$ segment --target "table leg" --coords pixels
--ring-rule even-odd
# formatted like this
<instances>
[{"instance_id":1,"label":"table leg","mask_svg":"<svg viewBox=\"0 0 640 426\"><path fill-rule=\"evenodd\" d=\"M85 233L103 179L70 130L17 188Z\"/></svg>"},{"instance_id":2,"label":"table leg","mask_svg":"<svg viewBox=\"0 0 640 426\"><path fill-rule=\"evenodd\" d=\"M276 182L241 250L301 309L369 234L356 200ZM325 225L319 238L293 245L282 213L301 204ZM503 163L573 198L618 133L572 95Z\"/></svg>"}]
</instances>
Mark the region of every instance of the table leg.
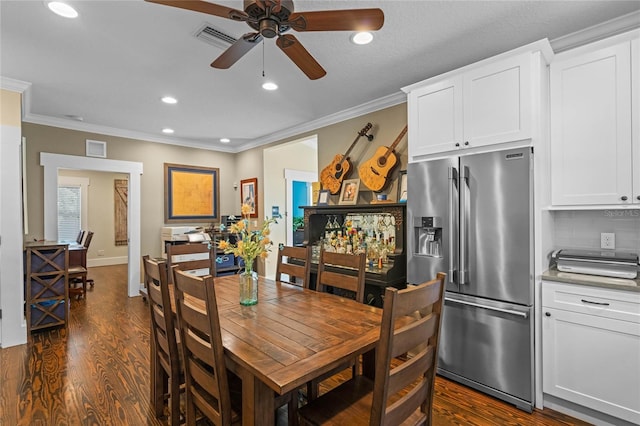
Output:
<instances>
[{"instance_id":1,"label":"table leg","mask_svg":"<svg viewBox=\"0 0 640 426\"><path fill-rule=\"evenodd\" d=\"M270 425L274 424L275 416L274 406L275 404L275 392L261 381L250 373L244 370L238 373L242 380L242 422L243 426L253 426Z\"/></svg>"},{"instance_id":2,"label":"table leg","mask_svg":"<svg viewBox=\"0 0 640 426\"><path fill-rule=\"evenodd\" d=\"M363 354L362 375L367 377L371 379L375 379L375 350L370 351Z\"/></svg>"}]
</instances>

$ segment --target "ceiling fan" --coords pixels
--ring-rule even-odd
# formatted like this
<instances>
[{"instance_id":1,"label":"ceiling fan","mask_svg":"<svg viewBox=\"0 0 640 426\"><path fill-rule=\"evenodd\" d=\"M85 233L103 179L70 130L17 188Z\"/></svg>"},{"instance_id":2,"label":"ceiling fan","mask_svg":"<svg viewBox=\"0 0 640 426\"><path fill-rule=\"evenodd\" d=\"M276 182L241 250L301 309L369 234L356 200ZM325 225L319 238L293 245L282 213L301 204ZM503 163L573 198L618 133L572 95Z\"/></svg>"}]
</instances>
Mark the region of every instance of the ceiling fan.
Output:
<instances>
[{"instance_id":1,"label":"ceiling fan","mask_svg":"<svg viewBox=\"0 0 640 426\"><path fill-rule=\"evenodd\" d=\"M293 0L244 0L245 11L201 0L146 0L146 1L204 13L233 20L246 22L255 32L246 33L210 64L213 68L228 69L265 38L277 38L276 45L313 81L324 76L326 72L293 34L284 34L291 29L301 32L308 31L370 31L380 29L384 22L384 14L380 8L317 11L294 13Z\"/></svg>"}]
</instances>

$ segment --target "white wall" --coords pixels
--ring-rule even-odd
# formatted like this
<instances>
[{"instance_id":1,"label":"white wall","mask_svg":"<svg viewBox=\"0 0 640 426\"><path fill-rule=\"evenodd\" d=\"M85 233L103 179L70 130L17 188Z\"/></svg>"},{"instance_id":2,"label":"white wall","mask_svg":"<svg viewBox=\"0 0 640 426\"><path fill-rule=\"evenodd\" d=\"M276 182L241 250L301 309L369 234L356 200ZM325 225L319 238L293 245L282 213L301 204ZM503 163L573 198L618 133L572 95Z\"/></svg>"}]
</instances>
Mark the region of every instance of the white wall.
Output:
<instances>
[{"instance_id":1,"label":"white wall","mask_svg":"<svg viewBox=\"0 0 640 426\"><path fill-rule=\"evenodd\" d=\"M26 343L26 324L23 313L24 299L23 264L23 243L21 209L21 157L20 94L1 90L0 139L0 304L2 311L2 319L0 323L0 347L7 347Z\"/></svg>"},{"instance_id":2,"label":"white wall","mask_svg":"<svg viewBox=\"0 0 640 426\"><path fill-rule=\"evenodd\" d=\"M265 216L271 217L272 206L279 206L280 213L284 218L271 226L271 237L273 241L273 247L265 262L265 277L274 278L277 261L276 249L279 243L286 244L286 221L284 217L286 210L286 183L284 170L288 169L313 173L317 174L317 150L314 145L308 142L318 140L314 135L303 139L273 147L264 150L263 158L264 164L264 204L261 209Z\"/></svg>"}]
</instances>

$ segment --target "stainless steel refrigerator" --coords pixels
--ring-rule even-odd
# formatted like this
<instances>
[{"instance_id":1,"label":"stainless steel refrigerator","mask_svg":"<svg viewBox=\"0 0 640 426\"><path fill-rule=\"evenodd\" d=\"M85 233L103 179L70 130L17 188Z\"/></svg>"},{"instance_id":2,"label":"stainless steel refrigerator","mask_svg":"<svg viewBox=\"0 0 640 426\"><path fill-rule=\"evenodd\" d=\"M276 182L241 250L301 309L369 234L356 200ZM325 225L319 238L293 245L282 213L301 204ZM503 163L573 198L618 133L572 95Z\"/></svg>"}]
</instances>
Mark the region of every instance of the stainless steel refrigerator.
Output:
<instances>
[{"instance_id":1,"label":"stainless steel refrigerator","mask_svg":"<svg viewBox=\"0 0 640 426\"><path fill-rule=\"evenodd\" d=\"M433 278L440 270L448 273L437 373L514 404L529 413L533 408L533 299L533 155L529 147L435 160L409 164L407 212L408 283L417 284Z\"/></svg>"}]
</instances>

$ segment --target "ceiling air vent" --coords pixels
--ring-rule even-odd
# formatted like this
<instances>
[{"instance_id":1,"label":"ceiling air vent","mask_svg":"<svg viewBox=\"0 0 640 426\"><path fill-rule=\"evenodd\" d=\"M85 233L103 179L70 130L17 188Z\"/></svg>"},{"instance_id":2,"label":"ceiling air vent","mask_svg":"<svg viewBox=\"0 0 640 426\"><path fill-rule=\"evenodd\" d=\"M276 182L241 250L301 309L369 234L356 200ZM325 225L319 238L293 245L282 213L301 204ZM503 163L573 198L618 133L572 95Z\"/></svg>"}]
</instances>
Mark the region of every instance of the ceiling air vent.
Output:
<instances>
[{"instance_id":1,"label":"ceiling air vent","mask_svg":"<svg viewBox=\"0 0 640 426\"><path fill-rule=\"evenodd\" d=\"M206 23L195 32L194 36L200 40L225 50L238 39L226 34L207 23Z\"/></svg>"}]
</instances>

